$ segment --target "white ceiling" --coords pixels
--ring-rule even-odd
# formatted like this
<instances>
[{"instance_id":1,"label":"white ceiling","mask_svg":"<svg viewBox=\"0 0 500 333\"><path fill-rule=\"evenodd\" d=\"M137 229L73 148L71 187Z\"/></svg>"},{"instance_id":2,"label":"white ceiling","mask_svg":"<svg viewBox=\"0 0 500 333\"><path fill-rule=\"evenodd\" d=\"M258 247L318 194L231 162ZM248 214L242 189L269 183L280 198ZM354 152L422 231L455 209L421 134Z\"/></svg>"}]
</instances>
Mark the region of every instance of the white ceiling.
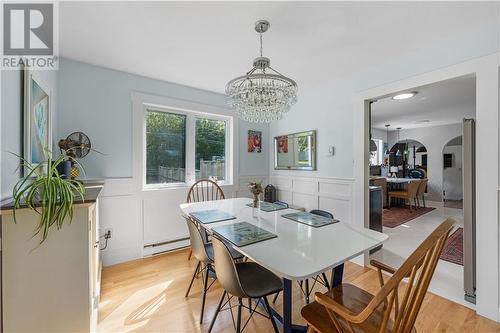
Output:
<instances>
[{"instance_id":1,"label":"white ceiling","mask_svg":"<svg viewBox=\"0 0 500 333\"><path fill-rule=\"evenodd\" d=\"M415 96L411 98L403 100L393 100L392 96L381 99L372 104L372 127L378 129L385 129L385 124L390 124L390 130L395 130L398 126L404 129L435 126L457 123L461 122L463 118L472 118L475 116L476 88L474 75L462 77L435 83L430 85L408 90L418 92Z\"/></svg>"},{"instance_id":2,"label":"white ceiling","mask_svg":"<svg viewBox=\"0 0 500 333\"><path fill-rule=\"evenodd\" d=\"M256 20L264 18L271 22L270 30L264 34L264 55L270 57L274 68L299 82L299 95L305 91L318 91L313 87L337 84L345 78L376 68L381 63L399 63L409 61L423 50L442 52L454 52L466 42L467 49L498 49L498 3L444 2L316 2L312 3L298 2L183 2L61 2L59 10L60 26L60 54L65 57L105 67L218 92L223 92L227 81L248 71L254 57L258 56L258 36L252 28Z\"/></svg>"}]
</instances>

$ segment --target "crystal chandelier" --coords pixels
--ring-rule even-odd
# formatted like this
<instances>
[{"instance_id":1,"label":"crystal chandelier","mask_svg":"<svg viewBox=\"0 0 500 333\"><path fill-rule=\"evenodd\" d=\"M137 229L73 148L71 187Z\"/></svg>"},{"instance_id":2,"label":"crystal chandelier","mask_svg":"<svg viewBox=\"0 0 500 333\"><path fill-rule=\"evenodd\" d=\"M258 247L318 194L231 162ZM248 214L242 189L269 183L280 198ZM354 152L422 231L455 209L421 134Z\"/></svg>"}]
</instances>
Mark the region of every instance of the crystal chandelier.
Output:
<instances>
[{"instance_id":1,"label":"crystal chandelier","mask_svg":"<svg viewBox=\"0 0 500 333\"><path fill-rule=\"evenodd\" d=\"M297 92L298 88L295 81L284 76L270 66L270 59L262 56L262 34L267 31L270 25L268 21L264 20L258 20L255 25L255 30L260 34L260 57L253 60L253 68L244 75L236 78L228 82L226 86L226 93L228 97L228 104L235 109L239 117L245 121L254 122L269 122L281 119L284 114L289 111L290 107L297 102Z\"/></svg>"}]
</instances>

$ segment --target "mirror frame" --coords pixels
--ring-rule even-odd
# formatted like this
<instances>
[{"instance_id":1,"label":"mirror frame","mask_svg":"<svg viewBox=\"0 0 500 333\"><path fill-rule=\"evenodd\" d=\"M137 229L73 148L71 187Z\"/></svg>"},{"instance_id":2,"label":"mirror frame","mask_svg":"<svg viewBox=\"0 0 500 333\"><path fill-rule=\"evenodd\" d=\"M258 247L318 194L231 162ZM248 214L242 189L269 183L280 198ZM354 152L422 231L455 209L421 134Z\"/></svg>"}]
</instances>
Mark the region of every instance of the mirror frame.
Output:
<instances>
[{"instance_id":1,"label":"mirror frame","mask_svg":"<svg viewBox=\"0 0 500 333\"><path fill-rule=\"evenodd\" d=\"M311 131L306 131L287 134L276 136L274 138L274 170L295 170L316 171L316 130L309 130ZM312 142L311 151L312 157L311 162L312 166L278 166L278 138L286 136L288 137L293 136L299 136L297 135L306 136L312 136Z\"/></svg>"}]
</instances>

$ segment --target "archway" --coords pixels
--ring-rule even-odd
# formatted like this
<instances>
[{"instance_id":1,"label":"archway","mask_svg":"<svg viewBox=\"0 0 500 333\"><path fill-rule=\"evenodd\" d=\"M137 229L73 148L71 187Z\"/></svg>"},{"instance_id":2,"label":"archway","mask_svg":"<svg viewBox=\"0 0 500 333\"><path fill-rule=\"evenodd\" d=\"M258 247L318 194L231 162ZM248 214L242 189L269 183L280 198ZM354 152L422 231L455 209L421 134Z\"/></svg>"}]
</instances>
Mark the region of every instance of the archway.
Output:
<instances>
[{"instance_id":1,"label":"archway","mask_svg":"<svg viewBox=\"0 0 500 333\"><path fill-rule=\"evenodd\" d=\"M389 157L389 167L398 167L397 177L409 178L427 178L427 164L428 166L427 151L425 145L418 141L413 139L405 139L397 142L391 147Z\"/></svg>"},{"instance_id":2,"label":"archway","mask_svg":"<svg viewBox=\"0 0 500 333\"><path fill-rule=\"evenodd\" d=\"M450 208L454 208L463 209L463 194L462 171L462 136L458 136L449 141L443 148L443 181L442 185L444 206Z\"/></svg>"}]
</instances>

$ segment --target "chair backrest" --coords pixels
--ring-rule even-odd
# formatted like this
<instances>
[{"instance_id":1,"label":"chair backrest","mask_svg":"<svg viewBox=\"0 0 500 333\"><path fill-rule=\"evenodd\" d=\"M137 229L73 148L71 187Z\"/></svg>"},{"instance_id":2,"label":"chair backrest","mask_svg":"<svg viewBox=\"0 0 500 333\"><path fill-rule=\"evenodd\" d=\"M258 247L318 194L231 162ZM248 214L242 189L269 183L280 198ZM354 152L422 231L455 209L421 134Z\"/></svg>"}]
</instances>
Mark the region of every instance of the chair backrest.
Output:
<instances>
[{"instance_id":1,"label":"chair backrest","mask_svg":"<svg viewBox=\"0 0 500 333\"><path fill-rule=\"evenodd\" d=\"M185 217L189 232L190 238L190 244L193 256L199 261L203 263L207 263L212 262L206 251L206 247L199 229L198 228L193 220L189 217Z\"/></svg>"},{"instance_id":2,"label":"chair backrest","mask_svg":"<svg viewBox=\"0 0 500 333\"><path fill-rule=\"evenodd\" d=\"M356 316L356 322L364 322L384 301L385 303L384 315L379 326L379 332L386 332L389 318L394 307L394 323L391 332L403 333L407 333L411 332L425 295L442 251L448 236L455 222L451 219L447 219L434 230L406 260L403 264L392 276L379 291L362 312ZM401 281L408 276L408 282L403 293L403 298L399 300L398 291ZM329 303L328 296L317 293L316 297L319 302L329 309L328 304Z\"/></svg>"},{"instance_id":3,"label":"chair backrest","mask_svg":"<svg viewBox=\"0 0 500 333\"><path fill-rule=\"evenodd\" d=\"M387 179L385 178L374 178L376 179L371 179L370 182L373 186L379 186L383 187L384 191L386 190L387 186Z\"/></svg>"},{"instance_id":4,"label":"chair backrest","mask_svg":"<svg viewBox=\"0 0 500 333\"><path fill-rule=\"evenodd\" d=\"M241 285L236 267L236 265L226 244L219 239L215 234L212 238L214 253L215 268L218 280L222 288L231 295L240 298L247 297Z\"/></svg>"},{"instance_id":5,"label":"chair backrest","mask_svg":"<svg viewBox=\"0 0 500 333\"><path fill-rule=\"evenodd\" d=\"M188 193L187 198L187 203L194 202L199 202L225 199L224 193L217 183L211 180L207 179L202 179L195 182L191 187Z\"/></svg>"},{"instance_id":6,"label":"chair backrest","mask_svg":"<svg viewBox=\"0 0 500 333\"><path fill-rule=\"evenodd\" d=\"M283 206L287 208L289 207L288 203L281 201L277 200L279 201L275 201L274 204L277 204Z\"/></svg>"},{"instance_id":7,"label":"chair backrest","mask_svg":"<svg viewBox=\"0 0 500 333\"><path fill-rule=\"evenodd\" d=\"M428 179L422 179L419 186L417 195L420 197L424 195L425 191L428 181Z\"/></svg>"},{"instance_id":8,"label":"chair backrest","mask_svg":"<svg viewBox=\"0 0 500 333\"><path fill-rule=\"evenodd\" d=\"M421 181L422 180L411 180L408 184L407 190L408 192L408 196L411 198L415 198L417 195Z\"/></svg>"},{"instance_id":9,"label":"chair backrest","mask_svg":"<svg viewBox=\"0 0 500 333\"><path fill-rule=\"evenodd\" d=\"M334 219L334 215L329 212L322 210L315 209L310 211L311 214L322 216L327 218Z\"/></svg>"}]
</instances>

